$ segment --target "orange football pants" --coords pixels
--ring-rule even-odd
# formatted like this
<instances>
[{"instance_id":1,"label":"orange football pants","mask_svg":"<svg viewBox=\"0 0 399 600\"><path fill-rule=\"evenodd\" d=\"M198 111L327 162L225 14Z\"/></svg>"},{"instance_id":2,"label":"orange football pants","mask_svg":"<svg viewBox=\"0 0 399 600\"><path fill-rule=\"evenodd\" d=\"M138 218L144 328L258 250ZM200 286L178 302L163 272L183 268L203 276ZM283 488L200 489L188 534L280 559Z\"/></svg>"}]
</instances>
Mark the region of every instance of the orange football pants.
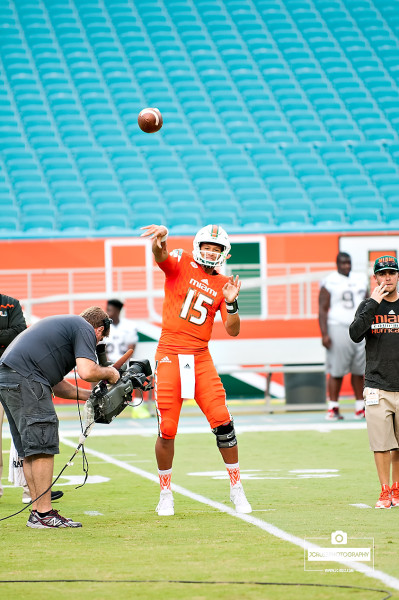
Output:
<instances>
[{"instance_id":1,"label":"orange football pants","mask_svg":"<svg viewBox=\"0 0 399 600\"><path fill-rule=\"evenodd\" d=\"M160 437L167 439L175 439L182 405L180 373L178 355L164 352L156 352L156 364L154 376L155 380L155 397L158 419L158 432ZM207 419L213 429L232 420L226 405L226 393L208 350L194 356L195 380L195 400Z\"/></svg>"}]
</instances>

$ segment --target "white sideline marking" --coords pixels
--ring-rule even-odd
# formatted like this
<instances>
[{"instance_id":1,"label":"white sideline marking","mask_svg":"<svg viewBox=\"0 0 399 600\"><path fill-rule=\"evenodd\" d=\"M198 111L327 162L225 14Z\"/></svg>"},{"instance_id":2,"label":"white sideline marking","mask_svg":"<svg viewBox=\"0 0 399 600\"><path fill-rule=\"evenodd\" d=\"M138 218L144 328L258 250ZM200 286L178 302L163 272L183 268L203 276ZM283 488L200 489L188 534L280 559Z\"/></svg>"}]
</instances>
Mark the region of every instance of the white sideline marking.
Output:
<instances>
[{"instance_id":1,"label":"white sideline marking","mask_svg":"<svg viewBox=\"0 0 399 600\"><path fill-rule=\"evenodd\" d=\"M357 421L342 423L338 422L320 423L274 424L240 425L236 424L235 429L238 434L250 432L282 432L305 431L316 431L322 433L328 433L332 431L351 430L366 430L366 423ZM157 425L155 419L152 426L143 426L132 422L129 427L114 427L111 425L105 427L101 425L95 426L90 434L90 437L110 437L128 435L152 436L157 435ZM201 425L179 425L178 434L194 434L209 433L209 424L205 422ZM78 427L71 429L61 421L60 424L60 434L70 437L79 437L81 431ZM9 428L3 428L3 439L10 439L11 437Z\"/></svg>"},{"instance_id":2,"label":"white sideline marking","mask_svg":"<svg viewBox=\"0 0 399 600\"><path fill-rule=\"evenodd\" d=\"M59 478L59 482L63 487L69 485L83 485L85 477L83 475L77 476L73 476L63 475ZM92 476L88 476L85 484L95 484L104 483L110 481L110 478L97 475Z\"/></svg>"},{"instance_id":3,"label":"white sideline marking","mask_svg":"<svg viewBox=\"0 0 399 600\"><path fill-rule=\"evenodd\" d=\"M350 506L351 506L364 509L369 509L372 507L366 504L360 503L356 503L358 504L350 504Z\"/></svg>"},{"instance_id":4,"label":"white sideline marking","mask_svg":"<svg viewBox=\"0 0 399 600\"><path fill-rule=\"evenodd\" d=\"M320 546L309 542L295 536L267 522L250 515L238 513L230 507L193 492L179 485L172 484L172 490L191 499L216 509L255 526L280 539L291 543L305 550L312 550L316 551L320 550ZM370 567L364 564L355 561L337 560L336 562L344 565L370 578L378 580L391 588L399 591L399 579L385 573L379 570L374 570ZM131 472L144 478L159 484L159 480L158 475L153 474L114 458L111 456L95 450L84 447L87 453L102 459L106 462ZM71 441L60 435L60 442L75 449L78 443Z\"/></svg>"},{"instance_id":5,"label":"white sideline marking","mask_svg":"<svg viewBox=\"0 0 399 600\"><path fill-rule=\"evenodd\" d=\"M103 513L96 511L85 511L84 514L91 516L104 516Z\"/></svg>"},{"instance_id":6,"label":"white sideline marking","mask_svg":"<svg viewBox=\"0 0 399 600\"><path fill-rule=\"evenodd\" d=\"M257 480L264 479L262 480L303 479L340 477L339 473L337 469L300 469L288 471L288 476L275 475L275 473L280 473L284 470L278 469L268 469L264 471L256 469L251 469L247 470L240 470L240 476L241 480ZM216 480L221 479L229 480L229 476L226 470L222 470L220 471L190 472L186 474L190 476L203 477L211 477ZM269 474L273 472L273 476Z\"/></svg>"}]
</instances>

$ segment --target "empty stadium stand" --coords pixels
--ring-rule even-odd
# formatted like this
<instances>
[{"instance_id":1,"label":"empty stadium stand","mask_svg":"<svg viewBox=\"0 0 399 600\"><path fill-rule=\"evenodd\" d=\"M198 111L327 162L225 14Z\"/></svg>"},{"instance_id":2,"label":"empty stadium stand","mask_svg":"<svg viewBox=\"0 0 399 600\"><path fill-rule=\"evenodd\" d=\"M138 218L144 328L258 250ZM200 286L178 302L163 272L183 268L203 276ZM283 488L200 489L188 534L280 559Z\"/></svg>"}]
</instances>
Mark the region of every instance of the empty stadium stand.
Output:
<instances>
[{"instance_id":1,"label":"empty stadium stand","mask_svg":"<svg viewBox=\"0 0 399 600\"><path fill-rule=\"evenodd\" d=\"M396 0L0 0L0 238L20 237L138 235L141 225L163 221L173 232L191 234L207 222L216 220L230 232L260 232L399 229L399 14ZM157 134L145 134L137 127L137 115L144 106L157 106L163 114L164 126Z\"/></svg>"}]
</instances>

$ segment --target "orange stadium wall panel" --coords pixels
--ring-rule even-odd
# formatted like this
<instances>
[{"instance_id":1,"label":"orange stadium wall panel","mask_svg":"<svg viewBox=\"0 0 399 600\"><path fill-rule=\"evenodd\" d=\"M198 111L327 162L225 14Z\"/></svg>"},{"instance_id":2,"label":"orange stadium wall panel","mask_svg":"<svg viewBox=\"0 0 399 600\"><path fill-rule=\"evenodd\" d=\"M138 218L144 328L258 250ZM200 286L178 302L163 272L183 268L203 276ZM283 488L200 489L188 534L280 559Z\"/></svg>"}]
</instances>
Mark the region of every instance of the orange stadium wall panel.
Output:
<instances>
[{"instance_id":1,"label":"orange stadium wall panel","mask_svg":"<svg viewBox=\"0 0 399 600\"><path fill-rule=\"evenodd\" d=\"M61 240L49 239L47 240L4 240L0 241L0 251L2 256L7 257L5 264L8 270L15 270L85 267L104 267L104 239L79 239ZM323 262L334 261L339 245L339 235L335 233L319 234L273 234L267 236L268 262L273 263L308 262ZM117 263L123 265L137 265L142 264L143 257L132 248L128 254L125 249L116 250ZM192 251L192 238L184 237L169 237L169 248L177 247Z\"/></svg>"}]
</instances>

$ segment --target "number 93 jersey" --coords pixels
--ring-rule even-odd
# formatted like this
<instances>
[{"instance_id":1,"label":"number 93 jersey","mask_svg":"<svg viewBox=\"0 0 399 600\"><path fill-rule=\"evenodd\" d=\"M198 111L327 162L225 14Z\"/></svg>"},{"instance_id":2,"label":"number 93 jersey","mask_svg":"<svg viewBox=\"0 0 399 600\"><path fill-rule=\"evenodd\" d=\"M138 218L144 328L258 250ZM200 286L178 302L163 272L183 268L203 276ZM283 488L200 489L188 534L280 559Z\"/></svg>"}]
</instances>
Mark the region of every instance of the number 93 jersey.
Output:
<instances>
[{"instance_id":1,"label":"number 93 jersey","mask_svg":"<svg viewBox=\"0 0 399 600\"><path fill-rule=\"evenodd\" d=\"M356 310L360 303L365 298L367 291L367 277L361 273L356 273L351 271L348 277L337 272L334 272L328 275L321 284L330 294L330 308L328 314L328 324L332 325L336 324L349 325L352 323Z\"/></svg>"},{"instance_id":2,"label":"number 93 jersey","mask_svg":"<svg viewBox=\"0 0 399 600\"><path fill-rule=\"evenodd\" d=\"M223 322L227 319L227 312L222 289L229 278L214 271L211 275L207 274L199 264L195 262L192 256L180 249L171 252L166 260L157 264L165 272L165 296L163 304L162 329L158 350L173 353L191 353L195 354L206 349L211 335L216 312L220 309Z\"/></svg>"}]
</instances>

